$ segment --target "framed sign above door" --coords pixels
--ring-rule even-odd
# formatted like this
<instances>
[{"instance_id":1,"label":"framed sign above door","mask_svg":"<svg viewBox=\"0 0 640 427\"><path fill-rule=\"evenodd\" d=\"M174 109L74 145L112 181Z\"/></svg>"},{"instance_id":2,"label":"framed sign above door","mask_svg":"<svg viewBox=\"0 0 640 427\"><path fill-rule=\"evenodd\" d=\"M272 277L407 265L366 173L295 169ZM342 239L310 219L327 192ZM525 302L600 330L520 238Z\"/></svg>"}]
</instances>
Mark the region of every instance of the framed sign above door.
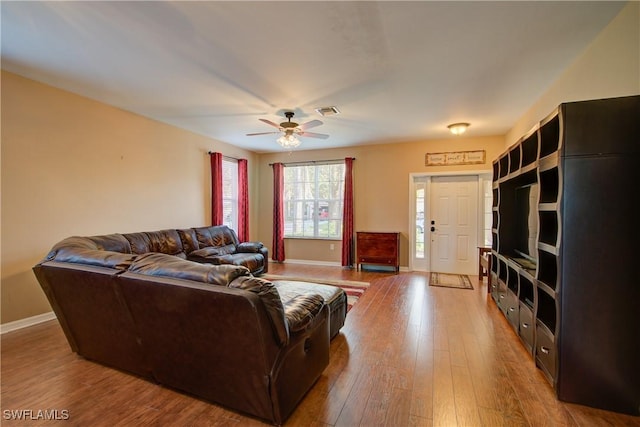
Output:
<instances>
[{"instance_id":1,"label":"framed sign above door","mask_svg":"<svg viewBox=\"0 0 640 427\"><path fill-rule=\"evenodd\" d=\"M425 157L425 166L438 166L459 165L482 164L486 163L486 154L485 150L476 150L474 151L463 151L451 152L431 153L427 153Z\"/></svg>"}]
</instances>

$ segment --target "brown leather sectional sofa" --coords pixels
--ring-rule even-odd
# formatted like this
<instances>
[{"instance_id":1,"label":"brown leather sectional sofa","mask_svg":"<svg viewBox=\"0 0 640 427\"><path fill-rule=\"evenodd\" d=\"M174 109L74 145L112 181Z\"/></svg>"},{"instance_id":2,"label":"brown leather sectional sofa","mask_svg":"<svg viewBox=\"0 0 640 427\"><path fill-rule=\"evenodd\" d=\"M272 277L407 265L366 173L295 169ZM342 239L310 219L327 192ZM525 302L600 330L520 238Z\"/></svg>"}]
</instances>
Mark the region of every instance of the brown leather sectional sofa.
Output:
<instances>
[{"instance_id":1,"label":"brown leather sectional sofa","mask_svg":"<svg viewBox=\"0 0 640 427\"><path fill-rule=\"evenodd\" d=\"M171 229L156 231L86 237L72 237L62 240L53 247L46 259L73 262L80 260L85 264L105 265L110 257L114 261L118 258L127 258L131 254L138 255L153 252L162 253L197 262L218 265L226 264L246 266L254 276L268 272L268 249L260 242L239 242L235 231L226 226L215 226L184 229Z\"/></svg>"},{"instance_id":2,"label":"brown leather sectional sofa","mask_svg":"<svg viewBox=\"0 0 640 427\"><path fill-rule=\"evenodd\" d=\"M262 265L256 257L267 250L258 244L233 253L230 246L225 252L201 251L197 255L220 264L190 262L190 254L208 247L204 245L227 233L215 226L206 231L170 230L122 235L68 238L55 245L45 259L34 267L34 272L52 306L73 351L88 359L122 370L276 424L282 424L328 365L330 337L338 332L330 329L330 323L342 326L346 312L346 296L340 288L314 293L311 287L280 295L277 284L253 276L243 262L247 262L255 271L267 271L266 255ZM227 255L241 254L235 259Z\"/></svg>"}]
</instances>

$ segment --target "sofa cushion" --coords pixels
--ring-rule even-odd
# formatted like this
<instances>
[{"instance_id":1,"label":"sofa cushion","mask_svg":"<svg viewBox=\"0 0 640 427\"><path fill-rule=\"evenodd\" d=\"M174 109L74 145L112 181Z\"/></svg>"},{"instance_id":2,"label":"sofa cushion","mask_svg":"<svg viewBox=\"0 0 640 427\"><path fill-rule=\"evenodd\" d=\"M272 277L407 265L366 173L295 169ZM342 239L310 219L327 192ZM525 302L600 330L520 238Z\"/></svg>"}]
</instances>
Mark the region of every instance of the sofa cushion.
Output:
<instances>
[{"instance_id":1,"label":"sofa cushion","mask_svg":"<svg viewBox=\"0 0 640 427\"><path fill-rule=\"evenodd\" d=\"M273 281L275 287L277 288L283 302L286 305L288 301L294 299L297 295L306 294L317 294L323 297L327 304L331 304L336 300L342 300L342 295L344 294L344 290L339 287L330 285L309 282L282 280Z\"/></svg>"},{"instance_id":2,"label":"sofa cushion","mask_svg":"<svg viewBox=\"0 0 640 427\"><path fill-rule=\"evenodd\" d=\"M234 231L227 226L221 225L222 226L200 227L194 229L198 242L199 248L210 247L220 247L228 245L232 245L235 247L239 243Z\"/></svg>"},{"instance_id":3,"label":"sofa cushion","mask_svg":"<svg viewBox=\"0 0 640 427\"><path fill-rule=\"evenodd\" d=\"M264 256L260 254L248 253L237 253L235 254L224 255L216 257L216 263L221 264L242 265L247 267L250 271L254 272L260 270L264 264L265 260Z\"/></svg>"},{"instance_id":4,"label":"sofa cushion","mask_svg":"<svg viewBox=\"0 0 640 427\"><path fill-rule=\"evenodd\" d=\"M242 242L237 245L236 250L237 252L244 253L259 253L262 248L264 247L263 243L259 242Z\"/></svg>"},{"instance_id":5,"label":"sofa cushion","mask_svg":"<svg viewBox=\"0 0 640 427\"><path fill-rule=\"evenodd\" d=\"M284 319L284 308L278 292L271 282L267 280L255 277L250 276L240 276L230 282L227 287L245 290L255 293L259 296L270 316L275 335L281 344L285 345L288 341L288 333L287 324Z\"/></svg>"},{"instance_id":6,"label":"sofa cushion","mask_svg":"<svg viewBox=\"0 0 640 427\"><path fill-rule=\"evenodd\" d=\"M208 247L196 250L187 255L187 259L200 263L221 264L219 258L221 255L221 251L216 247ZM224 263L227 264L234 264L232 263ZM239 263L234 265L240 265Z\"/></svg>"},{"instance_id":7,"label":"sofa cushion","mask_svg":"<svg viewBox=\"0 0 640 427\"><path fill-rule=\"evenodd\" d=\"M184 257L184 251L181 239L177 231L173 229L166 230L162 230L158 231L146 232L151 243L152 252L157 252Z\"/></svg>"},{"instance_id":8,"label":"sofa cushion","mask_svg":"<svg viewBox=\"0 0 640 427\"><path fill-rule=\"evenodd\" d=\"M66 238L54 245L47 257L47 259L53 259L53 258L59 249L72 247L88 249L103 250L131 254L132 252L129 242L120 234L112 234L110 235L87 237L74 236Z\"/></svg>"},{"instance_id":9,"label":"sofa cushion","mask_svg":"<svg viewBox=\"0 0 640 427\"><path fill-rule=\"evenodd\" d=\"M322 296L329 307L330 317L330 337L332 338L337 335L344 324L347 311L347 296L344 290L339 287L330 285L298 281L276 280L272 282L278 290L284 305L287 306L288 302L294 299L299 295L310 295L317 294Z\"/></svg>"},{"instance_id":10,"label":"sofa cushion","mask_svg":"<svg viewBox=\"0 0 640 427\"><path fill-rule=\"evenodd\" d=\"M285 316L289 329L289 331L293 333L304 330L321 310L324 305L324 299L321 295L315 294L307 294L303 295L298 295L289 300L284 304Z\"/></svg>"},{"instance_id":11,"label":"sofa cushion","mask_svg":"<svg viewBox=\"0 0 640 427\"><path fill-rule=\"evenodd\" d=\"M111 268L124 271L131 265L136 256L133 254L125 254L117 252L94 249L90 249L74 247L63 247L58 250L52 259L59 262L65 262Z\"/></svg>"},{"instance_id":12,"label":"sofa cushion","mask_svg":"<svg viewBox=\"0 0 640 427\"><path fill-rule=\"evenodd\" d=\"M205 258L210 257L214 257L218 256L222 254L218 247L207 247L193 251L189 254L189 257L197 257L205 259Z\"/></svg>"},{"instance_id":13,"label":"sofa cushion","mask_svg":"<svg viewBox=\"0 0 640 427\"><path fill-rule=\"evenodd\" d=\"M108 235L87 237L96 245L96 249L117 252L130 254L132 251L129 242L120 234L112 234Z\"/></svg>"},{"instance_id":14,"label":"sofa cushion","mask_svg":"<svg viewBox=\"0 0 640 427\"><path fill-rule=\"evenodd\" d=\"M233 244L228 244L226 245L220 246L216 248L219 255L225 255L232 254L236 253L236 246Z\"/></svg>"},{"instance_id":15,"label":"sofa cushion","mask_svg":"<svg viewBox=\"0 0 640 427\"><path fill-rule=\"evenodd\" d=\"M177 231L180 238L182 242L184 252L187 254L199 249L199 245L195 231L192 229L178 229Z\"/></svg>"},{"instance_id":16,"label":"sofa cushion","mask_svg":"<svg viewBox=\"0 0 640 427\"><path fill-rule=\"evenodd\" d=\"M184 257L184 252L181 238L176 230L159 230L161 231L146 232L130 233L122 235L130 242L132 252L138 254L143 254L151 252L155 252Z\"/></svg>"},{"instance_id":17,"label":"sofa cushion","mask_svg":"<svg viewBox=\"0 0 640 427\"><path fill-rule=\"evenodd\" d=\"M250 275L249 270L244 266L200 264L173 256L160 253L148 253L137 257L131 264L128 271L151 276L160 276L176 278L223 286L227 286L230 282L240 276L246 275Z\"/></svg>"}]
</instances>

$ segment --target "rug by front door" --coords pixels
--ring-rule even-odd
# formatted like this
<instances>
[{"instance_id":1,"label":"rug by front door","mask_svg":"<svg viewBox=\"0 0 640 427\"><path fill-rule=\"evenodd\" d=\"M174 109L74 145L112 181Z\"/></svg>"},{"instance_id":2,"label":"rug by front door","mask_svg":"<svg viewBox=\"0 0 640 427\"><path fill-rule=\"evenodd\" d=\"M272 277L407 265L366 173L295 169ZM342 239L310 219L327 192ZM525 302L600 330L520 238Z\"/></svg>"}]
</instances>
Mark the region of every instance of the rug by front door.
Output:
<instances>
[{"instance_id":1,"label":"rug by front door","mask_svg":"<svg viewBox=\"0 0 640 427\"><path fill-rule=\"evenodd\" d=\"M263 278L270 281L282 280L293 281L299 281L337 286L343 289L347 295L347 313L357 301L364 293L369 286L369 282L354 281L335 279L312 278L306 277L300 277L277 275L267 273L259 277Z\"/></svg>"},{"instance_id":2,"label":"rug by front door","mask_svg":"<svg viewBox=\"0 0 640 427\"><path fill-rule=\"evenodd\" d=\"M469 278L467 275L453 274L432 272L430 275L429 285L433 286L454 288L465 289L474 289Z\"/></svg>"}]
</instances>

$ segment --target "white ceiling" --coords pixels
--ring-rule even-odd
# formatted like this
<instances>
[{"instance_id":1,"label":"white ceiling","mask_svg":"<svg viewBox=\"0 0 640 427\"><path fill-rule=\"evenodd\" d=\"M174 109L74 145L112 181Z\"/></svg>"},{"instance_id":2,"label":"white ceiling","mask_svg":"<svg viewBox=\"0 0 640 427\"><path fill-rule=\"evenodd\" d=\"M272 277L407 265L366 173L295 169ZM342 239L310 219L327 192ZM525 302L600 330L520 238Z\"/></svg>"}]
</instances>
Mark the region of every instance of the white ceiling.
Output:
<instances>
[{"instance_id":1,"label":"white ceiling","mask_svg":"<svg viewBox=\"0 0 640 427\"><path fill-rule=\"evenodd\" d=\"M284 110L294 110L299 123L318 118L325 123L311 131L332 135L326 140L303 138L301 150L387 142L402 142L450 137L445 125L460 121L471 122L468 136L503 135L625 5L618 2L250 2L1 2L3 69L225 142L258 152L280 151L273 135L248 137L244 134L275 130L257 119L282 122ZM342 114L323 118L315 114L314 108L336 105Z\"/></svg>"}]
</instances>

